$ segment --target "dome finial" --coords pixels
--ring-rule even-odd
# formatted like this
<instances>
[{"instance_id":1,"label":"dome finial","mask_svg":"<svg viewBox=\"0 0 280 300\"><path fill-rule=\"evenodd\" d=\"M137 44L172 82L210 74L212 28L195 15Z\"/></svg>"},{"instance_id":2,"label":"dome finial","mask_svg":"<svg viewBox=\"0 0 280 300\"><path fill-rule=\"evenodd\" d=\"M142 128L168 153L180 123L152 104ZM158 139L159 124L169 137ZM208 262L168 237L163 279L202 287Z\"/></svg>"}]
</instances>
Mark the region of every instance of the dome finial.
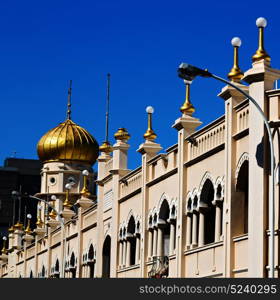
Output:
<instances>
[{"instance_id":1,"label":"dome finial","mask_svg":"<svg viewBox=\"0 0 280 300\"><path fill-rule=\"evenodd\" d=\"M67 112L67 120L71 120L71 103L72 87L72 80L69 81L68 96Z\"/></svg>"},{"instance_id":2,"label":"dome finial","mask_svg":"<svg viewBox=\"0 0 280 300\"><path fill-rule=\"evenodd\" d=\"M187 115L191 115L195 112L195 108L194 107L190 101L190 86L191 82L186 80L184 80L184 82L186 86L186 96L184 104L181 106L180 110L183 114Z\"/></svg>"},{"instance_id":3,"label":"dome finial","mask_svg":"<svg viewBox=\"0 0 280 300\"><path fill-rule=\"evenodd\" d=\"M261 17L256 20L256 24L259 29L259 44L258 48L256 52L252 57L252 61L254 62L263 59L267 62L270 63L271 59L267 52L265 51L264 46L264 29L267 25L267 22L265 18Z\"/></svg>"},{"instance_id":4,"label":"dome finial","mask_svg":"<svg viewBox=\"0 0 280 300\"><path fill-rule=\"evenodd\" d=\"M154 112L154 108L152 106L148 106L146 109L146 111L148 115L148 126L147 130L144 135L144 139L148 141L153 141L155 140L157 136L155 132L153 131L152 126L152 115Z\"/></svg>"},{"instance_id":5,"label":"dome finial","mask_svg":"<svg viewBox=\"0 0 280 300\"><path fill-rule=\"evenodd\" d=\"M241 70L238 63L238 52L239 48L241 45L241 39L238 37L234 37L231 41L231 43L234 48L234 53L233 66L227 76L233 82L240 82L240 81L244 74Z\"/></svg>"}]
</instances>

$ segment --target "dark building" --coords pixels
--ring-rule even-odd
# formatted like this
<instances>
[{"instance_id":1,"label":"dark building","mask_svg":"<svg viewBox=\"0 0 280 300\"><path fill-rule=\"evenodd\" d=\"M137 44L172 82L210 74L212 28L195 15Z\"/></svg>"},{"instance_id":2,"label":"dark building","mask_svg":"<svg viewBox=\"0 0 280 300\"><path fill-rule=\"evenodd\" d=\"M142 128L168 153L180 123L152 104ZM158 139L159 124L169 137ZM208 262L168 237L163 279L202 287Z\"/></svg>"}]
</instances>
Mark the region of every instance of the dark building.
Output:
<instances>
[{"instance_id":1,"label":"dark building","mask_svg":"<svg viewBox=\"0 0 280 300\"><path fill-rule=\"evenodd\" d=\"M25 223L26 214L30 213L32 216L32 223L36 222L36 210L37 202L28 198L28 195L33 195L40 191L41 180L40 171L42 167L42 163L38 160L30 159L8 158L4 162L4 166L0 168L0 233L1 237L0 242L0 247L2 247L2 237L8 234L8 228L19 220L23 223ZM12 197L12 191L21 191L21 207L19 207L19 199ZM15 216L13 216L13 211L15 211Z\"/></svg>"}]
</instances>

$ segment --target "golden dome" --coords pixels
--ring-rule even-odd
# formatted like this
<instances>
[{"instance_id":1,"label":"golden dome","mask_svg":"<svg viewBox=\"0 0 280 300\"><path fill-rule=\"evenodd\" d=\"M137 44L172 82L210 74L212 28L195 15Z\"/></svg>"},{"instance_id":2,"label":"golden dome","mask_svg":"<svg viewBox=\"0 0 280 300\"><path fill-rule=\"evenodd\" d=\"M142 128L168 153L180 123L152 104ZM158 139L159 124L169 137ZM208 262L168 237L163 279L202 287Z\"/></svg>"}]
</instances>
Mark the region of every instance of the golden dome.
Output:
<instances>
[{"instance_id":1,"label":"golden dome","mask_svg":"<svg viewBox=\"0 0 280 300\"><path fill-rule=\"evenodd\" d=\"M61 123L56 127L48 131L40 140L37 145L37 149L38 155L41 161L45 162L56 161L79 161L87 163L91 165L95 162L97 158L99 153L98 144L92 135L87 131L83 128L76 124L69 118L67 120Z\"/></svg>"}]
</instances>

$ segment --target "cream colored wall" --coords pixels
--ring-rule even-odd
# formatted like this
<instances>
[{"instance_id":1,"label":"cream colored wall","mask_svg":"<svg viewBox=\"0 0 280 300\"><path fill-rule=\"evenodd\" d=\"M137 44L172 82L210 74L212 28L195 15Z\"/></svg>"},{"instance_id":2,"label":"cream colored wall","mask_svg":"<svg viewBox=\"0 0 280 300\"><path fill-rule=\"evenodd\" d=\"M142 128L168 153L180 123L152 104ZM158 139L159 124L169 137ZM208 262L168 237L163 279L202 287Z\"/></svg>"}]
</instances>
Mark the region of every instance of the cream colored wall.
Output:
<instances>
[{"instance_id":1,"label":"cream colored wall","mask_svg":"<svg viewBox=\"0 0 280 300\"><path fill-rule=\"evenodd\" d=\"M96 250L97 236L97 228L95 227L82 233L82 251L83 253L88 252L91 243Z\"/></svg>"},{"instance_id":2,"label":"cream colored wall","mask_svg":"<svg viewBox=\"0 0 280 300\"><path fill-rule=\"evenodd\" d=\"M148 211L152 211L155 207L157 209L160 202L162 196L165 195L169 201L178 197L177 191L175 187L177 186L178 178L177 174L175 174L171 176L148 188L148 200L149 198L148 207Z\"/></svg>"},{"instance_id":3,"label":"cream colored wall","mask_svg":"<svg viewBox=\"0 0 280 300\"><path fill-rule=\"evenodd\" d=\"M123 223L127 224L129 220L127 219L131 211L134 217L139 216L141 216L141 193L138 194L130 198L125 201L121 202L119 206L120 211L119 224L123 224Z\"/></svg>"},{"instance_id":4,"label":"cream colored wall","mask_svg":"<svg viewBox=\"0 0 280 300\"><path fill-rule=\"evenodd\" d=\"M210 173L215 183L216 179L219 177L223 177L225 173L225 169L224 164L225 166L224 150L223 150L203 160L198 163L191 166L187 168L187 182L185 183L187 192L188 191L192 191L196 188L197 189L199 189L202 180L204 175L206 174L206 172Z\"/></svg>"}]
</instances>

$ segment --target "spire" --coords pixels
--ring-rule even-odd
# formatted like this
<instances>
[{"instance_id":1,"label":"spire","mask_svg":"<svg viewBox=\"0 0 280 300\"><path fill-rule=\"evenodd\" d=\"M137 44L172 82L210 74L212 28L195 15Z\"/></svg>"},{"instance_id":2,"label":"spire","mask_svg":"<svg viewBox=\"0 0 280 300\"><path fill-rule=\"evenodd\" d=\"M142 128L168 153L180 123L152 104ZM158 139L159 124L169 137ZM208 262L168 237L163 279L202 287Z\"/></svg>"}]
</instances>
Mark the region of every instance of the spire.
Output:
<instances>
[{"instance_id":1,"label":"spire","mask_svg":"<svg viewBox=\"0 0 280 300\"><path fill-rule=\"evenodd\" d=\"M109 122L109 112L110 96L110 73L108 73L107 76L107 89L106 106L106 124L105 137L105 141L108 142L108 138Z\"/></svg>"},{"instance_id":2,"label":"spire","mask_svg":"<svg viewBox=\"0 0 280 300\"><path fill-rule=\"evenodd\" d=\"M154 108L152 106L148 106L146 109L146 111L148 115L148 127L146 133L144 135L145 140L150 141L154 141L157 137L157 136L153 130L152 127L152 115L154 112Z\"/></svg>"},{"instance_id":3,"label":"spire","mask_svg":"<svg viewBox=\"0 0 280 300\"><path fill-rule=\"evenodd\" d=\"M267 62L270 63L271 59L267 52L265 51L264 46L264 29L267 25L267 22L265 18L261 17L256 20L256 24L259 29L259 44L258 48L256 52L252 57L252 61L254 62L263 59Z\"/></svg>"},{"instance_id":4,"label":"spire","mask_svg":"<svg viewBox=\"0 0 280 300\"><path fill-rule=\"evenodd\" d=\"M68 96L67 112L67 120L71 120L71 103L72 87L72 80L69 81Z\"/></svg>"},{"instance_id":5,"label":"spire","mask_svg":"<svg viewBox=\"0 0 280 300\"><path fill-rule=\"evenodd\" d=\"M237 37L234 37L231 41L231 43L234 48L234 53L233 66L227 76L233 82L240 82L240 81L244 74L241 70L238 63L238 52L239 48L241 45L241 39Z\"/></svg>"},{"instance_id":6,"label":"spire","mask_svg":"<svg viewBox=\"0 0 280 300\"><path fill-rule=\"evenodd\" d=\"M110 73L108 73L107 76L107 87L106 104L106 114L105 119L106 117L105 134L105 140L101 146L99 148L100 151L105 153L109 153L112 152L112 147L108 139L109 125L109 113L110 95Z\"/></svg>"},{"instance_id":7,"label":"spire","mask_svg":"<svg viewBox=\"0 0 280 300\"><path fill-rule=\"evenodd\" d=\"M15 197L19 198L18 199L18 204L19 202L18 209L18 220L16 224L15 223L14 228L21 230L23 226L23 224L21 222L21 206L22 202L21 195L22 188L20 185L20 190L19 192L15 192Z\"/></svg>"},{"instance_id":8,"label":"spire","mask_svg":"<svg viewBox=\"0 0 280 300\"><path fill-rule=\"evenodd\" d=\"M186 86L186 96L184 104L181 106L180 110L183 114L187 115L191 115L195 112L195 108L194 107L190 101L190 87L191 81L184 80L184 82Z\"/></svg>"}]
</instances>

